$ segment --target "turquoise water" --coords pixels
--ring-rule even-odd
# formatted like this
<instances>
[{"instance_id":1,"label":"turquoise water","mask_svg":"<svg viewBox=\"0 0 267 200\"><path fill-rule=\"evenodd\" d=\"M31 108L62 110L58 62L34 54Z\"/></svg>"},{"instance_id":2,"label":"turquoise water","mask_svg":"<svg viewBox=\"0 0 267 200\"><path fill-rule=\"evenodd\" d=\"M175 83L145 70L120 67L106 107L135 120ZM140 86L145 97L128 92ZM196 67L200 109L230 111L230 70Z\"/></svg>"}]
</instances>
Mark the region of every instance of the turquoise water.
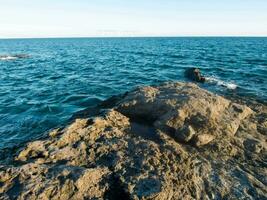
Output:
<instances>
[{"instance_id":1,"label":"turquoise water","mask_svg":"<svg viewBox=\"0 0 267 200\"><path fill-rule=\"evenodd\" d=\"M71 116L75 112L97 103L113 95L121 93L131 89L138 85L156 84L167 80L185 80L183 72L187 67L198 66L204 75L209 77L209 82L201 86L220 94L233 94L248 97L267 102L267 38L117 38L85 39L34 39L0 40L0 149L20 144L31 139L39 137L46 131L66 122ZM22 58L17 58L15 54L23 54Z\"/></svg>"}]
</instances>

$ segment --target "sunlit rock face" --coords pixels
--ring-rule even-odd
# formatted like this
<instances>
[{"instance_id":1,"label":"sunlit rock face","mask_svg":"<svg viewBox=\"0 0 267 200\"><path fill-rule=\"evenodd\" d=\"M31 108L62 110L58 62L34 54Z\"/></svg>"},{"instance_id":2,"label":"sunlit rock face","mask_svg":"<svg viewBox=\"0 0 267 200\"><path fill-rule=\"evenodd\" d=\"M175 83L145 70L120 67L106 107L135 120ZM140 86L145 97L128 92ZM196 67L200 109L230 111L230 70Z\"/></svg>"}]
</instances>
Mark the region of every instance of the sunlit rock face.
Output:
<instances>
[{"instance_id":1,"label":"sunlit rock face","mask_svg":"<svg viewBox=\"0 0 267 200\"><path fill-rule=\"evenodd\" d=\"M130 199L238 199L265 199L267 193L266 150L267 110L264 105L256 111L251 107L238 104L200 88L196 84L173 82L155 86L140 87L123 95L111 98L99 105L76 114L70 124L64 127L51 131L46 139L30 142L14 156L13 162L0 167L0 199Z\"/></svg>"}]
</instances>

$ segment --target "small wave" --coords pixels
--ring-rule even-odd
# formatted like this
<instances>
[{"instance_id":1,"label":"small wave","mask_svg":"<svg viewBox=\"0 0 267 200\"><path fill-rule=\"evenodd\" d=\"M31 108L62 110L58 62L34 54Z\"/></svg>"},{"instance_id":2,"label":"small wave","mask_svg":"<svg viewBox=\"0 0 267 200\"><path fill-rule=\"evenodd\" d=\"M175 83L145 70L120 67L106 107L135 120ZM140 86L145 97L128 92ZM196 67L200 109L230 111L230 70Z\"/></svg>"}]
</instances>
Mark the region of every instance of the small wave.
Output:
<instances>
[{"instance_id":1,"label":"small wave","mask_svg":"<svg viewBox=\"0 0 267 200\"><path fill-rule=\"evenodd\" d=\"M1 55L0 60L13 60L17 59L17 57L11 56L2 56Z\"/></svg>"},{"instance_id":2,"label":"small wave","mask_svg":"<svg viewBox=\"0 0 267 200\"><path fill-rule=\"evenodd\" d=\"M217 84L217 85L225 87L229 89L234 90L238 87L237 85L233 83L229 83L221 80L214 77L205 77L206 81L208 82Z\"/></svg>"},{"instance_id":3,"label":"small wave","mask_svg":"<svg viewBox=\"0 0 267 200\"><path fill-rule=\"evenodd\" d=\"M23 58L27 58L30 56L26 54L16 54L14 55L0 55L0 60L14 60Z\"/></svg>"}]
</instances>

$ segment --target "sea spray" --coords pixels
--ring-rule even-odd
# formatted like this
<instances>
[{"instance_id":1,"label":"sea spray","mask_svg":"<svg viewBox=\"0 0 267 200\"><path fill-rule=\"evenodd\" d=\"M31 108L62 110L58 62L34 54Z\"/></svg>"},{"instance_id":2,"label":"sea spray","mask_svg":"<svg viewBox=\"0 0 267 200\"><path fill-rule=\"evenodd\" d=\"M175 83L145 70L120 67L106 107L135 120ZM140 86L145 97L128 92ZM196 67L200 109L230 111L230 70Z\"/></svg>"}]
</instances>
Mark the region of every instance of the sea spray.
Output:
<instances>
[{"instance_id":1,"label":"sea spray","mask_svg":"<svg viewBox=\"0 0 267 200\"><path fill-rule=\"evenodd\" d=\"M229 89L234 90L238 87L236 84L228 82L226 82L214 77L205 77L205 80L208 82L217 84L217 85L225 87Z\"/></svg>"}]
</instances>

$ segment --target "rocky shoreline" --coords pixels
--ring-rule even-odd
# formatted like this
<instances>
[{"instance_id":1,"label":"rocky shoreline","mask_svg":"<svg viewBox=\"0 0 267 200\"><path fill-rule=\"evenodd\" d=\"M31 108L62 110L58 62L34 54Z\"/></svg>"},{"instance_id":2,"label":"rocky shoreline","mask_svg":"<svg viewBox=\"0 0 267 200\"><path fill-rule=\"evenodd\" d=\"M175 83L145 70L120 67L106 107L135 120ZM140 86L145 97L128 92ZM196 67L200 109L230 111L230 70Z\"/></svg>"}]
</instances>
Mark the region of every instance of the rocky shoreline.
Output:
<instances>
[{"instance_id":1,"label":"rocky shoreline","mask_svg":"<svg viewBox=\"0 0 267 200\"><path fill-rule=\"evenodd\" d=\"M231 101L200 88L196 85L191 83L171 82L155 86L141 87L119 96L113 97L95 107L89 108L74 115L72 123L62 128L55 129L44 139L30 142L13 156L13 160L10 164L0 165L0 200L17 199L161 199L267 199L266 145L267 137L267 108L263 105L257 108L251 107Z\"/></svg>"}]
</instances>

